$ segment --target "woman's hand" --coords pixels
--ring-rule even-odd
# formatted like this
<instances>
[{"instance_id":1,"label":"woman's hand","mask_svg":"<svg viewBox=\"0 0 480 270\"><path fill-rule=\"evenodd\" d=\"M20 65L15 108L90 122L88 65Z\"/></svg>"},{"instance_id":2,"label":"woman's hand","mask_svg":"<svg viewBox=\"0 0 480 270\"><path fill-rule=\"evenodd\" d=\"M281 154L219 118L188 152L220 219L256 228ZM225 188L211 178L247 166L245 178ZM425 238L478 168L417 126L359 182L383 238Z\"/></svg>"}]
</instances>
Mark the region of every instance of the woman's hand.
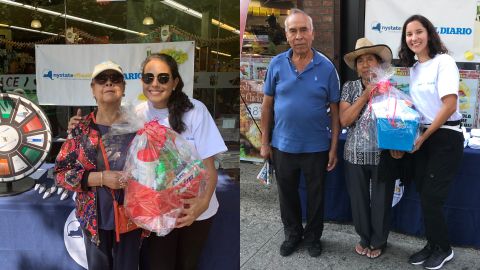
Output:
<instances>
[{"instance_id":1,"label":"woman's hand","mask_svg":"<svg viewBox=\"0 0 480 270\"><path fill-rule=\"evenodd\" d=\"M217 172L215 168L214 161L214 156L212 156L207 158L203 159L203 162L207 171L208 179L207 177L205 191L200 195L194 198L187 199L183 199L182 201L184 205L179 217L177 219L176 228L179 228L191 225L200 215L208 209L210 202L212 196L215 191L215 189L217 182Z\"/></svg>"},{"instance_id":2,"label":"woman's hand","mask_svg":"<svg viewBox=\"0 0 480 270\"><path fill-rule=\"evenodd\" d=\"M365 105L369 103L371 92L375 89L375 84L368 84L365 88L360 96L352 103L345 101L339 101L339 119L341 127L349 127L358 120L361 116L361 112Z\"/></svg>"},{"instance_id":3,"label":"woman's hand","mask_svg":"<svg viewBox=\"0 0 480 270\"><path fill-rule=\"evenodd\" d=\"M410 152L413 153L419 150L422 145L426 139L426 138L423 133L422 135L417 138L415 142L413 150Z\"/></svg>"},{"instance_id":4,"label":"woman's hand","mask_svg":"<svg viewBox=\"0 0 480 270\"><path fill-rule=\"evenodd\" d=\"M81 120L83 120L81 109L79 108L77 111L76 115L70 118L68 125L68 131L71 131L75 126L79 124Z\"/></svg>"},{"instance_id":5,"label":"woman's hand","mask_svg":"<svg viewBox=\"0 0 480 270\"><path fill-rule=\"evenodd\" d=\"M376 84L372 83L369 83L366 87L363 93L363 95L365 95L369 98L372 93L372 91L375 93L374 89L376 88Z\"/></svg>"},{"instance_id":6,"label":"woman's hand","mask_svg":"<svg viewBox=\"0 0 480 270\"><path fill-rule=\"evenodd\" d=\"M179 218L177 218L176 228L182 228L180 227L190 226L203 212L207 210L210 200L207 196L202 196L189 199L183 199L184 207Z\"/></svg>"},{"instance_id":7,"label":"woman's hand","mask_svg":"<svg viewBox=\"0 0 480 270\"><path fill-rule=\"evenodd\" d=\"M106 186L112 189L121 189L125 188L127 184L127 180L123 177L123 172L121 171L103 171L100 176L101 177L100 182L103 186Z\"/></svg>"},{"instance_id":8,"label":"woman's hand","mask_svg":"<svg viewBox=\"0 0 480 270\"><path fill-rule=\"evenodd\" d=\"M395 159L400 159L404 156L405 152L404 151L394 150L389 150L390 152L391 157Z\"/></svg>"}]
</instances>

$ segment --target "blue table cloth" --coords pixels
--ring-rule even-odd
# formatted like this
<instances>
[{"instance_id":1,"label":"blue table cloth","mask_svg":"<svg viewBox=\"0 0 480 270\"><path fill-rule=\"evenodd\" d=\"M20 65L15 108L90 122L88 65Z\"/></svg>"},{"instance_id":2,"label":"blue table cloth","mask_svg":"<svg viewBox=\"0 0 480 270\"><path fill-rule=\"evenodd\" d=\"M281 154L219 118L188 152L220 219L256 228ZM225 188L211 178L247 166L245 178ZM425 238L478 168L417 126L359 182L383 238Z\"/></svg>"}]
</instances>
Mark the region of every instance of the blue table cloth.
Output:
<instances>
[{"instance_id":1,"label":"blue table cloth","mask_svg":"<svg viewBox=\"0 0 480 270\"><path fill-rule=\"evenodd\" d=\"M60 202L58 194L44 200L37 191L31 190L13 197L0 197L0 269L17 270L31 269L46 270L75 270L85 269L71 257L64 243L74 241L83 241L81 232L78 228L78 223L67 219L74 208L74 201L70 198ZM231 181L226 174L219 174L217 189L217 195L220 205L218 212L214 218L208 240L200 261L199 269L239 269L240 259L240 219L239 214L240 202L239 183ZM37 181L52 186L53 180L44 177Z\"/></svg>"}]
</instances>

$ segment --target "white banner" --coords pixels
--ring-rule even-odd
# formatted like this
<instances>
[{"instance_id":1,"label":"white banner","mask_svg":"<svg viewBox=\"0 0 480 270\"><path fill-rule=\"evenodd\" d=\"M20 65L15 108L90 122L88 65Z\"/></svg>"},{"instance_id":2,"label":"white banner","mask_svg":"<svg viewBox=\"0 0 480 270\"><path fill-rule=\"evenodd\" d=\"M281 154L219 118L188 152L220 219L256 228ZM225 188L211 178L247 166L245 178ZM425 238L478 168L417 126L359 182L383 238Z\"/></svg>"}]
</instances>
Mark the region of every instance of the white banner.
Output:
<instances>
[{"instance_id":1,"label":"white banner","mask_svg":"<svg viewBox=\"0 0 480 270\"><path fill-rule=\"evenodd\" d=\"M179 70L185 85L183 91L189 96L193 96L194 58L194 52L195 46L193 40L184 42L151 43L135 44L106 44L84 45L36 45L36 70L37 92L39 103L43 105L88 106L96 105L91 92L91 73L95 65L106 60L111 60L119 64L123 69L126 81L126 94L124 100L136 104L146 100L142 92L142 87L140 79L141 64L148 54L161 52L171 55L179 63Z\"/></svg>"},{"instance_id":2,"label":"white banner","mask_svg":"<svg viewBox=\"0 0 480 270\"><path fill-rule=\"evenodd\" d=\"M408 17L415 14L420 14L428 18L436 28L442 40L450 52L457 62L480 62L480 22L477 13L477 0L461 0L457 1L445 0L424 0L420 1L416 0L388 1L382 0L366 0L365 27L365 36L375 44L387 44L392 50L394 58L398 58L398 51L400 44L403 24Z\"/></svg>"}]
</instances>

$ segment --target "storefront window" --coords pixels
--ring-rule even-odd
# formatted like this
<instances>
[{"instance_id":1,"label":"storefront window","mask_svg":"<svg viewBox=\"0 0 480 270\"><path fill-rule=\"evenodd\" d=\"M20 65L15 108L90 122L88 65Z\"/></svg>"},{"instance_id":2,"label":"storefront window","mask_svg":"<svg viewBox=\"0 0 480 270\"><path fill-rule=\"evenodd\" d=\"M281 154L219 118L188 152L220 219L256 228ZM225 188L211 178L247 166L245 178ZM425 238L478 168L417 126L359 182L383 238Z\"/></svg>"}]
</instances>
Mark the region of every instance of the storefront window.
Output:
<instances>
[{"instance_id":1,"label":"storefront window","mask_svg":"<svg viewBox=\"0 0 480 270\"><path fill-rule=\"evenodd\" d=\"M218 119L226 115L238 115L239 81L238 77L239 55L239 3L234 1L216 0L189 1L185 0L167 1L85 1L36 0L32 1L1 1L0 6L0 85L2 92L14 92L22 94L34 102L38 102L36 93L35 74L44 71L36 69L35 44L118 44L157 43L195 40L194 61L194 80L192 95L205 103L213 116ZM60 106L61 104L42 105L50 120L54 138L65 137L68 119L75 113L78 106ZM84 114L93 109L89 106L81 106Z\"/></svg>"},{"instance_id":2,"label":"storefront window","mask_svg":"<svg viewBox=\"0 0 480 270\"><path fill-rule=\"evenodd\" d=\"M270 61L274 56L288 49L289 47L286 41L284 26L284 22L290 8L295 7L294 1L284 1L282 4L268 3L263 4L258 1L251 1L248 7L248 12L242 50L240 65L241 82L240 91L241 98L240 103L240 156L241 160L258 162L264 161L260 155L261 141L260 125L261 117L261 105L263 98L263 84Z\"/></svg>"}]
</instances>

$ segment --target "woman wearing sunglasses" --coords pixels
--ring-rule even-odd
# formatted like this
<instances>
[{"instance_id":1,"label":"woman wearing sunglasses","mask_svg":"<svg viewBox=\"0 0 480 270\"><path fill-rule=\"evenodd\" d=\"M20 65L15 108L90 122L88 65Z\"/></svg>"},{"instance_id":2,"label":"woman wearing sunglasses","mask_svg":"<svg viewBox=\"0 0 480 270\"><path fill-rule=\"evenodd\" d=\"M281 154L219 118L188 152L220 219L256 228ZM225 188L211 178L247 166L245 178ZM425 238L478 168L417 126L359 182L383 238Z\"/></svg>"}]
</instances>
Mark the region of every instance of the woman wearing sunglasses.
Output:
<instances>
[{"instance_id":1,"label":"woman wearing sunglasses","mask_svg":"<svg viewBox=\"0 0 480 270\"><path fill-rule=\"evenodd\" d=\"M215 189L217 181L217 172L214 165L214 155L226 151L226 146L209 112L202 102L190 98L182 91L184 84L180 75L176 61L171 56L164 54L152 54L145 59L142 65L142 72L143 92L148 101L137 106L137 113L144 116L148 120L157 119L160 124L170 127L194 146L202 159L209 175L205 192L197 198L189 199L184 201L186 207L177 222L176 228L166 236L160 237L153 234L143 240L141 255L142 259L141 269L196 269L202 249L207 239L213 217L217 211L219 205L215 193Z\"/></svg>"},{"instance_id":2,"label":"woman wearing sunglasses","mask_svg":"<svg viewBox=\"0 0 480 270\"><path fill-rule=\"evenodd\" d=\"M120 235L118 240L116 237L114 211L114 200L123 205L125 183L122 179L122 170L124 165L128 146L136 133L115 136L107 138L102 136L108 132L111 125L122 120L120 106L125 87L123 72L120 66L110 61L96 65L92 74L91 89L98 106L96 110L83 119L71 130L56 159L55 170L55 180L58 185L72 191L76 192L76 216L83 230L88 266L88 270L97 269L134 270L138 269L141 238L141 230L137 229Z\"/></svg>"}]
</instances>

